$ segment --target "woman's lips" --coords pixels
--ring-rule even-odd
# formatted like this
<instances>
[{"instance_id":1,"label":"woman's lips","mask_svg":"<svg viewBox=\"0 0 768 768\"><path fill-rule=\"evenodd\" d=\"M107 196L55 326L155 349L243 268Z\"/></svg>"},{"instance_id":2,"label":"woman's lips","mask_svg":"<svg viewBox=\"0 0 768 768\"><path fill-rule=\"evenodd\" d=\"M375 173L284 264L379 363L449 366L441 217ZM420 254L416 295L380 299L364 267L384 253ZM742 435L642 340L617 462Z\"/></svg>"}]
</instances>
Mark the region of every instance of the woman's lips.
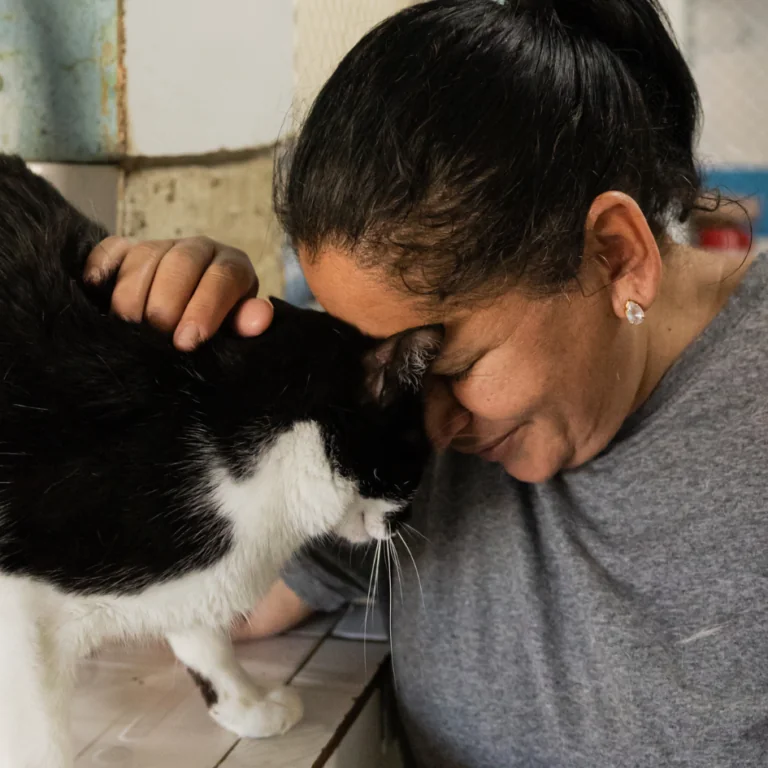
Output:
<instances>
[{"instance_id":1,"label":"woman's lips","mask_svg":"<svg viewBox=\"0 0 768 768\"><path fill-rule=\"evenodd\" d=\"M493 462L499 462L508 450L510 439L514 437L523 425L519 424L506 433L492 440L482 444L478 444L477 440L473 439L469 436L465 436L459 435L450 442L450 448L461 453L476 455L485 460Z\"/></svg>"},{"instance_id":2,"label":"woman's lips","mask_svg":"<svg viewBox=\"0 0 768 768\"><path fill-rule=\"evenodd\" d=\"M478 450L472 451L484 460L492 462L499 462L504 455L507 447L510 440L517 431L517 427L507 434Z\"/></svg>"}]
</instances>

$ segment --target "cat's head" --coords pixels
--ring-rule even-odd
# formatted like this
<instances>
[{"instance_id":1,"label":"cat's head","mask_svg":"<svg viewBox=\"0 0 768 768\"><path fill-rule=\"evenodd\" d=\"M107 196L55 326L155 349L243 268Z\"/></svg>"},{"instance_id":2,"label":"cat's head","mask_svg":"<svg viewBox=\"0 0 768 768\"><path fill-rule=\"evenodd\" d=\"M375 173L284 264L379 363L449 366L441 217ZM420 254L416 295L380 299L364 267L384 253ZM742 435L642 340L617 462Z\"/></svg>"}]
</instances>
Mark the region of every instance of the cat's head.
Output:
<instances>
[{"instance_id":1,"label":"cat's head","mask_svg":"<svg viewBox=\"0 0 768 768\"><path fill-rule=\"evenodd\" d=\"M289 512L295 524L311 535L334 533L354 544L389 537L401 522L416 491L431 451L425 430L422 386L430 364L439 352L443 330L437 327L418 328L385 340L375 340L325 313L299 309L274 299L275 319L261 341L268 348L253 356L263 367L250 380L259 383L253 396L270 400L269 417L277 435L274 451L292 454L288 463L294 462L295 488L287 489ZM265 355L271 360L268 371L263 370ZM284 464L279 473L287 473Z\"/></svg>"}]
</instances>

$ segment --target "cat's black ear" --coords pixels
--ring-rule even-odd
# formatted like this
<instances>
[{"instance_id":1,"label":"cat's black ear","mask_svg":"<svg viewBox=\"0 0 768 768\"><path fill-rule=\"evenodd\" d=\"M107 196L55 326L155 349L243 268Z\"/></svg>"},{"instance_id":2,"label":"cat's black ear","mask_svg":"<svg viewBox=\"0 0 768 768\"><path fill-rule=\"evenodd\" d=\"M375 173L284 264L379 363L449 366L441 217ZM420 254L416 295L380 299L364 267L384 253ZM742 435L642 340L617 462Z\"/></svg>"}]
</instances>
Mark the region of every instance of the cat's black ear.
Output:
<instances>
[{"instance_id":1,"label":"cat's black ear","mask_svg":"<svg viewBox=\"0 0 768 768\"><path fill-rule=\"evenodd\" d=\"M398 334L382 342L367 354L365 361L368 391L376 401L385 406L394 401L399 393L409 389L415 391L422 386L425 374L439 353L444 333L442 326L427 326Z\"/></svg>"}]
</instances>

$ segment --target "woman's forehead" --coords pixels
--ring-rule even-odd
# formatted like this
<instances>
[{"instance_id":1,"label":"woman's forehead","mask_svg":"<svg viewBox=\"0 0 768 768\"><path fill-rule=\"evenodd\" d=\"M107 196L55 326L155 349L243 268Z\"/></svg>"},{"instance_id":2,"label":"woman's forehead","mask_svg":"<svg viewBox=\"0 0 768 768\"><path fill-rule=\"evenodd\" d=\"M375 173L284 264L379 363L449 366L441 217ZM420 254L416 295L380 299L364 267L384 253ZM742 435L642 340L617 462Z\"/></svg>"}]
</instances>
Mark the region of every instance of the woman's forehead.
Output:
<instances>
[{"instance_id":1,"label":"woman's forehead","mask_svg":"<svg viewBox=\"0 0 768 768\"><path fill-rule=\"evenodd\" d=\"M302 267L309 286L318 302L326 311L371 336L385 338L408 329L444 321L437 318L436 313L428 308L425 301L419 297L398 289L379 271L373 268L360 268L354 259L342 251L330 248L324 250L318 257L309 259L298 249Z\"/></svg>"}]
</instances>

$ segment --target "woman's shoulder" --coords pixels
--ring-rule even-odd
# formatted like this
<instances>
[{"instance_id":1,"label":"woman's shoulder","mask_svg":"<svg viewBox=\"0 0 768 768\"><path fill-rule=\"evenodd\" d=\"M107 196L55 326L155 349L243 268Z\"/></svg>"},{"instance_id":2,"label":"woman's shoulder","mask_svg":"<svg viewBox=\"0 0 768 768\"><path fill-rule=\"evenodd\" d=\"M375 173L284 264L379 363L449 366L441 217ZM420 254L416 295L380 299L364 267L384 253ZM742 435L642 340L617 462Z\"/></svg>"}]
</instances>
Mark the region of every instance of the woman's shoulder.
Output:
<instances>
[{"instance_id":1,"label":"woman's shoulder","mask_svg":"<svg viewBox=\"0 0 768 768\"><path fill-rule=\"evenodd\" d=\"M734 371L742 369L753 372L749 378L755 378L758 369L768 368L768 253L761 253L756 256L742 282L732 295L727 305L716 322L712 339L716 344L720 365L733 366ZM764 382L768 386L768 376Z\"/></svg>"},{"instance_id":2,"label":"woman's shoulder","mask_svg":"<svg viewBox=\"0 0 768 768\"><path fill-rule=\"evenodd\" d=\"M754 257L739 284L731 293L725 306L679 361L679 366L690 380L700 378L704 386L731 381L735 384L738 376L744 375L757 384L768 386L768 254L762 253ZM757 374L764 369L767 374L763 377Z\"/></svg>"}]
</instances>

